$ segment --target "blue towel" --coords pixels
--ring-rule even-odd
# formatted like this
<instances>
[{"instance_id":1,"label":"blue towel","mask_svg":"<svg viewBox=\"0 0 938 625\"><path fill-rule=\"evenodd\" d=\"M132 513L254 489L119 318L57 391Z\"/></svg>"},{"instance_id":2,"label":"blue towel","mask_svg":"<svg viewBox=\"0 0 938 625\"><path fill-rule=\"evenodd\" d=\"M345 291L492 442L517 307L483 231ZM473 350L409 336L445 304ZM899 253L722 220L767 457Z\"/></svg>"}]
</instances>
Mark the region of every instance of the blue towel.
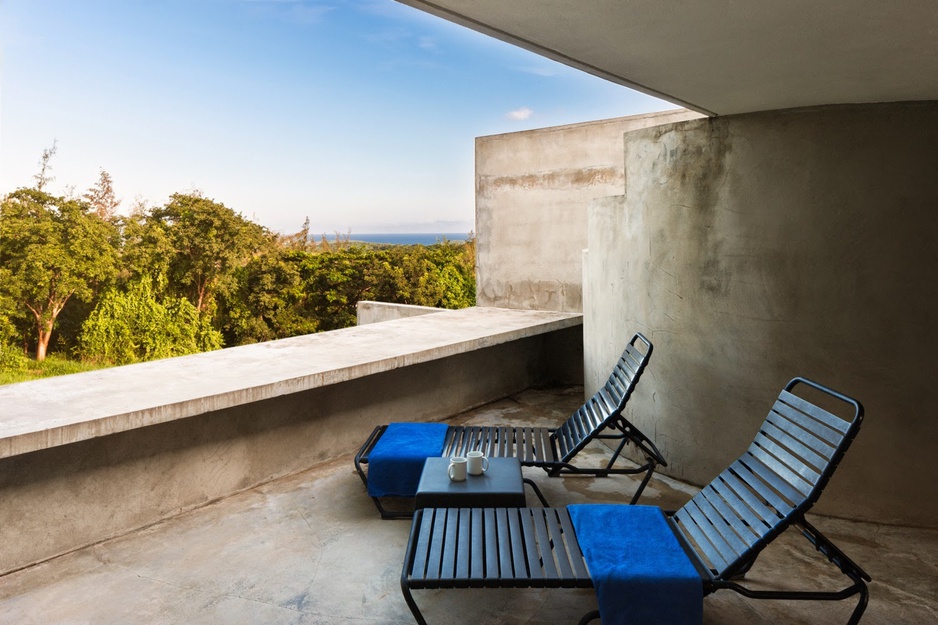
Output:
<instances>
[{"instance_id":1,"label":"blue towel","mask_svg":"<svg viewBox=\"0 0 938 625\"><path fill-rule=\"evenodd\" d=\"M439 457L442 453L448 425L440 423L390 423L368 456L368 494L373 497L393 496L410 497L415 496L424 464L428 457Z\"/></svg>"},{"instance_id":2,"label":"blue towel","mask_svg":"<svg viewBox=\"0 0 938 625\"><path fill-rule=\"evenodd\" d=\"M702 621L702 582L699 574L677 541L660 508L647 506L615 505L571 505L567 507L575 530L576 536L596 589L603 625L700 625Z\"/></svg>"}]
</instances>

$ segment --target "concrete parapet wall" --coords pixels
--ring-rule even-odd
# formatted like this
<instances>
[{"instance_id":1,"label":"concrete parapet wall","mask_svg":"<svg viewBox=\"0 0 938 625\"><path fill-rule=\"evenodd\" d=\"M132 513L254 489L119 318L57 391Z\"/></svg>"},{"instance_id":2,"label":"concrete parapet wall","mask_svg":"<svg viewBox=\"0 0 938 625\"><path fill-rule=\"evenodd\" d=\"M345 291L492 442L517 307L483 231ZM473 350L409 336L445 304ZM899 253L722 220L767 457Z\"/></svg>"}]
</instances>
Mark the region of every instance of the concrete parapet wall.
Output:
<instances>
[{"instance_id":1,"label":"concrete parapet wall","mask_svg":"<svg viewBox=\"0 0 938 625\"><path fill-rule=\"evenodd\" d=\"M364 325L440 312L444 309L431 307L401 304L370 301L358 301L356 309L357 325Z\"/></svg>"},{"instance_id":2,"label":"concrete parapet wall","mask_svg":"<svg viewBox=\"0 0 938 625\"><path fill-rule=\"evenodd\" d=\"M357 450L373 427L390 421L436 421L537 384L582 382L582 334L579 316L482 309L466 309L204 354L15 385L0 388L0 429L6 454L0 461L0 574L139 528L237 492ZM57 435L29 435L25 426L32 413L34 430L47 431L58 420ZM140 384L121 391L129 368ZM240 389L227 389L227 379L240 380ZM348 497L367 497L364 488ZM108 387L108 375L115 379L116 388Z\"/></svg>"},{"instance_id":3,"label":"concrete parapet wall","mask_svg":"<svg viewBox=\"0 0 938 625\"><path fill-rule=\"evenodd\" d=\"M671 111L476 138L477 304L482 306L578 312L582 310L582 278L581 251L587 247L588 203L590 199L621 193L624 183L622 136L626 131L700 117L698 113L682 110Z\"/></svg>"},{"instance_id":4,"label":"concrete parapet wall","mask_svg":"<svg viewBox=\"0 0 938 625\"><path fill-rule=\"evenodd\" d=\"M747 447L783 385L799 374L858 398L866 407L866 419L858 437L817 507L818 512L879 522L938 526L938 484L933 478L938 446L938 421L933 414L938 398L933 359L938 350L935 305L938 300L938 103L909 103L818 108L691 121L627 133L625 143L625 195L595 201L591 207L584 326L587 392L601 383L622 347L626 331L641 330L656 346L642 384L630 402L630 415L640 429L651 434L670 463L665 472L696 484L706 483Z\"/></svg>"}]
</instances>

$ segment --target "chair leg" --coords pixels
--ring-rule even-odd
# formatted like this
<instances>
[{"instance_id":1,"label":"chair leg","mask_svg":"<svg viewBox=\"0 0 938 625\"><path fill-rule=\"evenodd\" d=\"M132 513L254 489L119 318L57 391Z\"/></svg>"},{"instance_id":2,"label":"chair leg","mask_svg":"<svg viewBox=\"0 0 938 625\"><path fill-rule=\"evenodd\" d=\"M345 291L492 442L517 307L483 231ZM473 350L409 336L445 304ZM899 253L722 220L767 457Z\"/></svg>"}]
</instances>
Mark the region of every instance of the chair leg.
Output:
<instances>
[{"instance_id":1,"label":"chair leg","mask_svg":"<svg viewBox=\"0 0 938 625\"><path fill-rule=\"evenodd\" d=\"M616 449L607 465L606 470L611 469L630 439L623 437L621 441Z\"/></svg>"},{"instance_id":2,"label":"chair leg","mask_svg":"<svg viewBox=\"0 0 938 625\"><path fill-rule=\"evenodd\" d=\"M415 619L416 623L419 625L427 625L427 623L414 600L410 589L402 579L401 587L404 598Z\"/></svg>"},{"instance_id":3,"label":"chair leg","mask_svg":"<svg viewBox=\"0 0 938 625\"><path fill-rule=\"evenodd\" d=\"M635 505L641 496L646 486L650 480L655 469L656 464L652 461L649 461L646 472L630 502L631 505Z\"/></svg>"},{"instance_id":4,"label":"chair leg","mask_svg":"<svg viewBox=\"0 0 938 625\"><path fill-rule=\"evenodd\" d=\"M859 622L868 604L869 598L869 590L865 583L860 579L857 584L861 587L859 591L860 597L858 603L851 616L848 622L848 625L858 625Z\"/></svg>"},{"instance_id":5,"label":"chair leg","mask_svg":"<svg viewBox=\"0 0 938 625\"><path fill-rule=\"evenodd\" d=\"M381 503L379 497L371 497L380 514L381 518L386 520L391 519L409 519L413 517L413 512L395 512L387 510Z\"/></svg>"},{"instance_id":6,"label":"chair leg","mask_svg":"<svg viewBox=\"0 0 938 625\"><path fill-rule=\"evenodd\" d=\"M540 501L545 508L549 508L550 506L539 488L535 482L529 478L523 478L523 482L531 486Z\"/></svg>"},{"instance_id":7,"label":"chair leg","mask_svg":"<svg viewBox=\"0 0 938 625\"><path fill-rule=\"evenodd\" d=\"M578 625L584 625L589 622L600 618L600 614L598 610L594 610L584 615L578 623Z\"/></svg>"}]
</instances>

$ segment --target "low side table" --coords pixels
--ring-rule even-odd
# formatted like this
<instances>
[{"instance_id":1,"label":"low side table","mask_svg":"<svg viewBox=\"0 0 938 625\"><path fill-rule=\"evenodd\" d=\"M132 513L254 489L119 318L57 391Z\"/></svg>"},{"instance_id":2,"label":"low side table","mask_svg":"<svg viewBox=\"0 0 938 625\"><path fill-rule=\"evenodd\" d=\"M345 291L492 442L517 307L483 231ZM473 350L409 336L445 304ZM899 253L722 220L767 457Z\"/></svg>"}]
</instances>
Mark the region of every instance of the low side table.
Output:
<instances>
[{"instance_id":1,"label":"low side table","mask_svg":"<svg viewBox=\"0 0 938 625\"><path fill-rule=\"evenodd\" d=\"M482 507L526 507L524 483L520 462L517 458L488 458L489 466L486 472L478 476L468 475L466 481L451 481L448 475L449 458L430 457L426 460L415 498L415 508Z\"/></svg>"}]
</instances>

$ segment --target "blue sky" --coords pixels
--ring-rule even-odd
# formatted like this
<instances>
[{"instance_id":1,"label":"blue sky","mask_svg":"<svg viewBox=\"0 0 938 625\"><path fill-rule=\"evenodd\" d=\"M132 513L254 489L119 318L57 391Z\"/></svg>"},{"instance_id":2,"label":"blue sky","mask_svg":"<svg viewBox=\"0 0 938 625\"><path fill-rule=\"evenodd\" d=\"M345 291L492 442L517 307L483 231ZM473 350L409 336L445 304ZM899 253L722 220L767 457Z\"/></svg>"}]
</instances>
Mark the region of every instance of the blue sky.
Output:
<instances>
[{"instance_id":1,"label":"blue sky","mask_svg":"<svg viewBox=\"0 0 938 625\"><path fill-rule=\"evenodd\" d=\"M136 200L162 205L171 193L196 189L275 231L296 231L308 215L314 232L467 231L473 227L474 137L668 109L676 106L607 82L388 0L0 0L0 194L33 184L42 151L57 141L50 192L81 194L97 180L101 167L110 173L125 213Z\"/></svg>"}]
</instances>

